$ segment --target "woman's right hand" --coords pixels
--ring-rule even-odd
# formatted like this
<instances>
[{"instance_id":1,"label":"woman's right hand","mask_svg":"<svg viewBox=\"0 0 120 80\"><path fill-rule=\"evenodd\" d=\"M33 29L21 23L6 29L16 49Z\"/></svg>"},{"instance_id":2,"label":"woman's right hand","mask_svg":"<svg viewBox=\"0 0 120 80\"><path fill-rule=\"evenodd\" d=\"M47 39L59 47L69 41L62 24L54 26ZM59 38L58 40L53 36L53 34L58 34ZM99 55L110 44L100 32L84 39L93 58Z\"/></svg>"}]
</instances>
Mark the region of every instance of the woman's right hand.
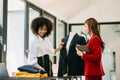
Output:
<instances>
[{"instance_id":1,"label":"woman's right hand","mask_svg":"<svg viewBox=\"0 0 120 80\"><path fill-rule=\"evenodd\" d=\"M40 69L44 71L46 70L44 68L40 66L41 68Z\"/></svg>"},{"instance_id":2,"label":"woman's right hand","mask_svg":"<svg viewBox=\"0 0 120 80\"><path fill-rule=\"evenodd\" d=\"M45 71L45 69L37 63L35 63L34 66L44 71Z\"/></svg>"}]
</instances>

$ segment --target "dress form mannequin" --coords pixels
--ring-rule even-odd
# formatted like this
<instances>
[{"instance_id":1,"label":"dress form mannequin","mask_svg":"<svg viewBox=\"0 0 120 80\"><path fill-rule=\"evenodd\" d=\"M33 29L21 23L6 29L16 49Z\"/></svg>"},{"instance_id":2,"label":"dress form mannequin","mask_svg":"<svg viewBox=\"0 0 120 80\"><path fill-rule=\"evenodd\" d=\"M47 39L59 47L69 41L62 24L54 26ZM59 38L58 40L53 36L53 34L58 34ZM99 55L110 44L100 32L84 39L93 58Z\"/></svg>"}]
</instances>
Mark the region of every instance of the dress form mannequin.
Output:
<instances>
[{"instance_id":1,"label":"dress form mannequin","mask_svg":"<svg viewBox=\"0 0 120 80\"><path fill-rule=\"evenodd\" d=\"M79 35L78 33L74 32L70 32L69 35L68 35L62 39L62 41L64 44L63 48L60 50L59 60L58 73L58 77L62 77L63 76L67 73L67 76L75 76L84 75L84 62L81 58L81 57L77 55L76 50L75 51L76 44L85 45L86 43L85 39L84 37Z\"/></svg>"}]
</instances>

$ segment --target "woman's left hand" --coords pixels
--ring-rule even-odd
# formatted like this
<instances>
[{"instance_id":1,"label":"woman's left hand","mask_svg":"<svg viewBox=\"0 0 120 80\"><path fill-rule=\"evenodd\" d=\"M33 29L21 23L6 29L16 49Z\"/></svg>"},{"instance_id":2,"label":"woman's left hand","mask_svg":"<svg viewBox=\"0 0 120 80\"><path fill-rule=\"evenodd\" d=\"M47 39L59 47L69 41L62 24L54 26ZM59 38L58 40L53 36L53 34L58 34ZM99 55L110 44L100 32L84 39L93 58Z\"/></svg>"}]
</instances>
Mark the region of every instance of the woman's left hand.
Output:
<instances>
[{"instance_id":1,"label":"woman's left hand","mask_svg":"<svg viewBox=\"0 0 120 80\"><path fill-rule=\"evenodd\" d=\"M55 54L63 48L64 44L62 41L55 50Z\"/></svg>"},{"instance_id":2,"label":"woman's left hand","mask_svg":"<svg viewBox=\"0 0 120 80\"><path fill-rule=\"evenodd\" d=\"M61 50L64 45L64 44L65 43L61 42L58 47L58 51Z\"/></svg>"}]
</instances>

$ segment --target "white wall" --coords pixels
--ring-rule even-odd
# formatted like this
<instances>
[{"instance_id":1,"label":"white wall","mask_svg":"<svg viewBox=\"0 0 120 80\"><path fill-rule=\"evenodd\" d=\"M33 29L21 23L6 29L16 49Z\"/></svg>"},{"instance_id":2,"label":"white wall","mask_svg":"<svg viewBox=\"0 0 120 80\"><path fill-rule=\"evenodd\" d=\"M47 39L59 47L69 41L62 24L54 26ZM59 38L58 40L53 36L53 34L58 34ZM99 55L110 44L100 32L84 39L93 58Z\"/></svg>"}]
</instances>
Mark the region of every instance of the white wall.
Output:
<instances>
[{"instance_id":1,"label":"white wall","mask_svg":"<svg viewBox=\"0 0 120 80\"><path fill-rule=\"evenodd\" d=\"M116 41L116 45L115 43L116 47L116 52L117 50L116 59L116 80L119 80L120 78L120 40Z\"/></svg>"}]
</instances>

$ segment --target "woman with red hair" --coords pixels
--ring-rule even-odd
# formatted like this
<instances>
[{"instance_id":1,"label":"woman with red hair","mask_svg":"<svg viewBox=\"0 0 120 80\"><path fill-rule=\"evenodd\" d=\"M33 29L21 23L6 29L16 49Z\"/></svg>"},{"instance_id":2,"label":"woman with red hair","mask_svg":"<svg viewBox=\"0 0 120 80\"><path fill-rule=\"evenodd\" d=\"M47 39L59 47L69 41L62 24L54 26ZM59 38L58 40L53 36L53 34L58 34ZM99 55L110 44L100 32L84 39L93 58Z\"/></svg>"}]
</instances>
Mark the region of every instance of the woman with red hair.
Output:
<instances>
[{"instance_id":1,"label":"woman with red hair","mask_svg":"<svg viewBox=\"0 0 120 80\"><path fill-rule=\"evenodd\" d=\"M90 36L90 38L87 44L88 50L89 48L89 53L85 53L77 49L77 46L76 49L77 53L80 57L81 56L85 63L85 71L84 69L85 80L102 80L102 76L105 75L103 68L102 61L102 53L104 49L104 45L105 45L101 38L100 34L99 25L96 19L92 18L90 18L86 20L84 25L85 25L84 29L87 35L88 33Z\"/></svg>"}]
</instances>

